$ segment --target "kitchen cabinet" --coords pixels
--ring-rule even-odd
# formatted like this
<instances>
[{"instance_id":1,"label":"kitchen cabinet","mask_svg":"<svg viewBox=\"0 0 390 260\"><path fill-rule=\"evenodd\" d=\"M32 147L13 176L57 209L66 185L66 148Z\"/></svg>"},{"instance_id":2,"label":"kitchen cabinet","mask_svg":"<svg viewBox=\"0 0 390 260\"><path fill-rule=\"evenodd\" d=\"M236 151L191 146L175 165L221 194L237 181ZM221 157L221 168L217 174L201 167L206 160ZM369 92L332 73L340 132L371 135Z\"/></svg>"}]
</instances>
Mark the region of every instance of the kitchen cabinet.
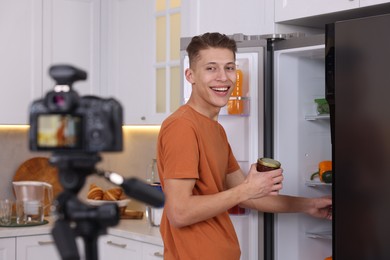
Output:
<instances>
[{"instance_id":1,"label":"kitchen cabinet","mask_svg":"<svg viewBox=\"0 0 390 260\"><path fill-rule=\"evenodd\" d=\"M17 1L8 0L0 2L0 32L5 40L0 42L0 76L2 80L3 92L0 98L0 110L8 112L0 114L0 124L28 124L28 106L33 100L43 97L55 84L48 74L49 67L53 64L70 64L85 70L88 74L87 81L77 81L73 87L81 95L96 95L104 97L113 97L119 100L124 108L124 118L125 124L151 124L160 123L166 115L160 116L154 111L153 89L155 85L153 73L154 55L154 34L149 32L154 28L153 13L154 9L153 0L147 3L143 1L117 0L76 0L72 1L64 0L25 0ZM143 26L127 26L138 24Z\"/></svg>"},{"instance_id":2,"label":"kitchen cabinet","mask_svg":"<svg viewBox=\"0 0 390 260\"><path fill-rule=\"evenodd\" d=\"M163 256L164 254L164 248L160 246L156 245L148 244L143 244L143 260L160 260L164 258Z\"/></svg>"},{"instance_id":3,"label":"kitchen cabinet","mask_svg":"<svg viewBox=\"0 0 390 260\"><path fill-rule=\"evenodd\" d=\"M190 1L182 1L182 37L191 37L203 33L216 31L227 34L244 33L242 34L249 35L270 34L274 33L274 0L247 0L240 2L233 0L215 0L211 1L207 0L192 0ZM225 17L234 17L234 19L227 21ZM215 10L219 10L222 8L224 12L215 12Z\"/></svg>"},{"instance_id":4,"label":"kitchen cabinet","mask_svg":"<svg viewBox=\"0 0 390 260\"><path fill-rule=\"evenodd\" d=\"M0 260L10 260L15 259L16 245L15 239L14 237L11 237L7 238L0 238Z\"/></svg>"},{"instance_id":5,"label":"kitchen cabinet","mask_svg":"<svg viewBox=\"0 0 390 260\"><path fill-rule=\"evenodd\" d=\"M360 0L360 7L375 5L385 3L389 3L390 1L388 0Z\"/></svg>"},{"instance_id":6,"label":"kitchen cabinet","mask_svg":"<svg viewBox=\"0 0 390 260\"><path fill-rule=\"evenodd\" d=\"M275 0L275 22L279 22L307 17L342 11L360 7L359 6L359 0Z\"/></svg>"},{"instance_id":7,"label":"kitchen cabinet","mask_svg":"<svg viewBox=\"0 0 390 260\"><path fill-rule=\"evenodd\" d=\"M102 40L101 44L102 52L102 96L111 96L119 100L124 108L124 124L160 124L167 114L159 115L156 113L155 90L156 85L154 72L155 54L155 41L154 26L155 21L154 16L154 1L130 0L111 0L102 2Z\"/></svg>"},{"instance_id":8,"label":"kitchen cabinet","mask_svg":"<svg viewBox=\"0 0 390 260\"><path fill-rule=\"evenodd\" d=\"M99 53L100 49L100 0L76 0L72 1L60 0L23 0L17 1L5 0L0 2L0 33L3 39L0 43L0 75L3 92L0 98L0 110L4 112L0 116L0 124L28 124L28 109L31 102L36 99L44 96L53 86L53 82L48 74L48 68L55 63L70 63L88 71L88 81L75 83L75 89L81 94L99 94L100 57Z\"/></svg>"},{"instance_id":9,"label":"kitchen cabinet","mask_svg":"<svg viewBox=\"0 0 390 260\"><path fill-rule=\"evenodd\" d=\"M25 236L16 238L17 242L17 251L16 260L42 260L43 258L48 259L54 260L58 259L59 260L61 259L59 253L58 253L51 235L36 235L32 236Z\"/></svg>"},{"instance_id":10,"label":"kitchen cabinet","mask_svg":"<svg viewBox=\"0 0 390 260\"><path fill-rule=\"evenodd\" d=\"M275 22L280 22L297 19L310 17L344 11L370 6L386 3L390 3L390 0L275 0Z\"/></svg>"},{"instance_id":11,"label":"kitchen cabinet","mask_svg":"<svg viewBox=\"0 0 390 260\"><path fill-rule=\"evenodd\" d=\"M42 258L53 260L60 260L61 258L55 243L51 235L52 234L43 234L45 235L40 235L22 236L16 237L16 246L17 250L16 257L12 259L21 260L42 260ZM84 249L84 245L82 239L79 236L76 240L78 247L80 258L83 259L85 258Z\"/></svg>"},{"instance_id":12,"label":"kitchen cabinet","mask_svg":"<svg viewBox=\"0 0 390 260\"><path fill-rule=\"evenodd\" d=\"M162 246L145 243L138 241L117 236L111 235L107 235L99 238L99 254L102 259L131 259L150 260L154 260L163 259L163 248Z\"/></svg>"},{"instance_id":13,"label":"kitchen cabinet","mask_svg":"<svg viewBox=\"0 0 390 260\"><path fill-rule=\"evenodd\" d=\"M65 63L73 65L87 71L88 76L86 81L79 81L74 84L74 88L80 95L95 94L100 94L100 50L101 6L101 0L45 0L42 10L43 14L43 40L42 44L43 54L43 87L44 94L53 87L53 82L47 72L49 67L53 64Z\"/></svg>"},{"instance_id":14,"label":"kitchen cabinet","mask_svg":"<svg viewBox=\"0 0 390 260\"><path fill-rule=\"evenodd\" d=\"M99 254L102 259L142 259L142 247L140 247L140 243L136 241L111 235L107 235L99 238Z\"/></svg>"},{"instance_id":15,"label":"kitchen cabinet","mask_svg":"<svg viewBox=\"0 0 390 260\"><path fill-rule=\"evenodd\" d=\"M0 34L2 38L0 42L0 74L2 94L0 96L0 124L26 124L28 116L28 105L32 99L40 97L42 93L42 17L42 0L22 0L18 1L10 0L2 0L0 3Z\"/></svg>"}]
</instances>

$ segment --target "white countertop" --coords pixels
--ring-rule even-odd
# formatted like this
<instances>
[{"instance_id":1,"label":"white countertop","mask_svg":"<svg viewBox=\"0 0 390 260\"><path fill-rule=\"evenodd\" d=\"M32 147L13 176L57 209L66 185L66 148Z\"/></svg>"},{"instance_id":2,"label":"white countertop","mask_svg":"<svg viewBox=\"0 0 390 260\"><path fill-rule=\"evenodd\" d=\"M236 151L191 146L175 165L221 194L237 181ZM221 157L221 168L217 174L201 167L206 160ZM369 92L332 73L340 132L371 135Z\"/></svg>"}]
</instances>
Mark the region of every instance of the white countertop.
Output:
<instances>
[{"instance_id":1,"label":"white countertop","mask_svg":"<svg viewBox=\"0 0 390 260\"><path fill-rule=\"evenodd\" d=\"M163 246L162 239L158 227L152 227L148 222L146 218L141 219L122 219L117 226L108 228L107 233L112 235L119 236L124 238L136 240L142 242ZM48 224L36 226L24 227L0 227L0 238L11 237L23 236L38 235L43 235L50 234L52 228L55 222L50 218L46 218L49 222Z\"/></svg>"}]
</instances>

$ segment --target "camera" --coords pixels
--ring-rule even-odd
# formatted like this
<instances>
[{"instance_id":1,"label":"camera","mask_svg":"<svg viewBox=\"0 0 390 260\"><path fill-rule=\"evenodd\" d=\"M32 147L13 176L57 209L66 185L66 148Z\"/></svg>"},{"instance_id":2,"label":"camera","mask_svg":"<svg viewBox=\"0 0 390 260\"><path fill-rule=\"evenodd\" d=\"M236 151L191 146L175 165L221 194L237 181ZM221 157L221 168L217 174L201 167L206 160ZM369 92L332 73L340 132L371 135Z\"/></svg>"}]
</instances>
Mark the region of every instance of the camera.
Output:
<instances>
[{"instance_id":1,"label":"camera","mask_svg":"<svg viewBox=\"0 0 390 260\"><path fill-rule=\"evenodd\" d=\"M30 150L35 151L46 151L65 152L74 151L82 153L95 153L103 151L122 151L122 138L123 111L120 103L114 99L110 98L105 99L90 95L80 97L77 92L72 89L72 85L75 81L82 80L86 80L88 74L84 71L69 65L52 65L49 70L49 75L54 79L56 83L53 90L48 92L44 98L35 101L30 105L29 123L30 121L29 142Z\"/></svg>"}]
</instances>

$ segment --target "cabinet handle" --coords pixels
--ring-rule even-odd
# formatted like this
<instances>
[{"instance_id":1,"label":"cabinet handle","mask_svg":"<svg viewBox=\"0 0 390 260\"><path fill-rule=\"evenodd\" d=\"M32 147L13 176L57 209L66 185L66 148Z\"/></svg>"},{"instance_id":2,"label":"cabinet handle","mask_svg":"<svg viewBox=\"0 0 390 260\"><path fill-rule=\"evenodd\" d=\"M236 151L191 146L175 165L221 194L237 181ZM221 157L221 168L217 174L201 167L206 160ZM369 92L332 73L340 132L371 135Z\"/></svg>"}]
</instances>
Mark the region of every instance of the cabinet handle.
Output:
<instances>
[{"instance_id":1,"label":"cabinet handle","mask_svg":"<svg viewBox=\"0 0 390 260\"><path fill-rule=\"evenodd\" d=\"M125 244L119 244L111 241L107 241L107 244L110 245L122 248L126 248L128 246Z\"/></svg>"},{"instance_id":2,"label":"cabinet handle","mask_svg":"<svg viewBox=\"0 0 390 260\"><path fill-rule=\"evenodd\" d=\"M159 257L164 257L164 254L160 252L156 252L155 251L154 256Z\"/></svg>"},{"instance_id":3,"label":"cabinet handle","mask_svg":"<svg viewBox=\"0 0 390 260\"><path fill-rule=\"evenodd\" d=\"M38 241L38 245L42 246L45 245L49 245L54 244L54 241Z\"/></svg>"}]
</instances>

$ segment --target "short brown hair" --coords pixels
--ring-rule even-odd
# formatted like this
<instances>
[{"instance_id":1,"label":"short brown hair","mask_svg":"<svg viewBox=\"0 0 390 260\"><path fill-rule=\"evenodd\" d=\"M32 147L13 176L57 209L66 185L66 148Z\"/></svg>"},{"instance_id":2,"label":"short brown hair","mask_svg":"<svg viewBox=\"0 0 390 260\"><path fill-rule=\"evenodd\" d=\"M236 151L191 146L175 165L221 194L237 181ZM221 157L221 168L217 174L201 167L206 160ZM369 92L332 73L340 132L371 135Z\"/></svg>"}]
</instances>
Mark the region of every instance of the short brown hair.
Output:
<instances>
[{"instance_id":1,"label":"short brown hair","mask_svg":"<svg viewBox=\"0 0 390 260\"><path fill-rule=\"evenodd\" d=\"M232 51L234 55L234 60L237 49L236 41L223 34L215 32L212 33L206 33L198 36L194 36L188 46L186 50L188 52L190 67L192 62L194 62L199 56L199 52L206 49L211 48L223 48L228 49Z\"/></svg>"}]
</instances>

